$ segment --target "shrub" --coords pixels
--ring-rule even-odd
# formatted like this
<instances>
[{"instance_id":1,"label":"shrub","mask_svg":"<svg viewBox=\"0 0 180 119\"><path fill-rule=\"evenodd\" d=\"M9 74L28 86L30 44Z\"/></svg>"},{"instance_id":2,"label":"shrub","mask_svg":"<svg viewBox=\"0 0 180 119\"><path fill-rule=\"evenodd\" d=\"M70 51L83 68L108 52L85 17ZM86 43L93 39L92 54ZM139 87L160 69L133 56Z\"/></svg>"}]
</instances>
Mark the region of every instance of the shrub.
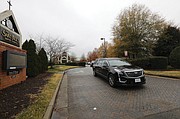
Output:
<instances>
[{"instance_id":1,"label":"shrub","mask_svg":"<svg viewBox=\"0 0 180 119\"><path fill-rule=\"evenodd\" d=\"M29 77L33 77L38 75L39 73L39 61L38 56L36 52L36 46L33 40L29 40L29 42L26 40L23 45L22 48L25 50L27 50L27 74Z\"/></svg>"},{"instance_id":2,"label":"shrub","mask_svg":"<svg viewBox=\"0 0 180 119\"><path fill-rule=\"evenodd\" d=\"M85 67L86 63L87 62L80 62L79 61L78 66L81 66Z\"/></svg>"},{"instance_id":3,"label":"shrub","mask_svg":"<svg viewBox=\"0 0 180 119\"><path fill-rule=\"evenodd\" d=\"M141 67L145 69L167 69L168 61L167 57L156 56L156 57L143 58L139 59L131 60L129 62L134 65Z\"/></svg>"},{"instance_id":4,"label":"shrub","mask_svg":"<svg viewBox=\"0 0 180 119\"><path fill-rule=\"evenodd\" d=\"M70 63L66 63L66 65L71 66L81 66L85 67L85 64L87 63L83 62L68 62Z\"/></svg>"},{"instance_id":5,"label":"shrub","mask_svg":"<svg viewBox=\"0 0 180 119\"><path fill-rule=\"evenodd\" d=\"M167 69L168 62L168 58L167 57L157 56L155 57L150 57L149 60L150 69Z\"/></svg>"},{"instance_id":6,"label":"shrub","mask_svg":"<svg viewBox=\"0 0 180 119\"><path fill-rule=\"evenodd\" d=\"M173 52L171 52L169 57L170 65L175 68L180 69L180 46L176 47L176 48L171 51Z\"/></svg>"},{"instance_id":7,"label":"shrub","mask_svg":"<svg viewBox=\"0 0 180 119\"><path fill-rule=\"evenodd\" d=\"M148 69L149 67L149 58L140 58L142 59L138 59L130 60L129 62L134 65L141 67L145 69Z\"/></svg>"},{"instance_id":8,"label":"shrub","mask_svg":"<svg viewBox=\"0 0 180 119\"><path fill-rule=\"evenodd\" d=\"M66 64L66 65L71 66L77 66L77 63L73 62L69 62L67 63Z\"/></svg>"},{"instance_id":9,"label":"shrub","mask_svg":"<svg viewBox=\"0 0 180 119\"><path fill-rule=\"evenodd\" d=\"M45 48L41 48L41 49L38 54L39 58L39 61L40 65L39 67L40 73L46 72L44 71L48 70L48 58L46 53L44 49Z\"/></svg>"}]
</instances>

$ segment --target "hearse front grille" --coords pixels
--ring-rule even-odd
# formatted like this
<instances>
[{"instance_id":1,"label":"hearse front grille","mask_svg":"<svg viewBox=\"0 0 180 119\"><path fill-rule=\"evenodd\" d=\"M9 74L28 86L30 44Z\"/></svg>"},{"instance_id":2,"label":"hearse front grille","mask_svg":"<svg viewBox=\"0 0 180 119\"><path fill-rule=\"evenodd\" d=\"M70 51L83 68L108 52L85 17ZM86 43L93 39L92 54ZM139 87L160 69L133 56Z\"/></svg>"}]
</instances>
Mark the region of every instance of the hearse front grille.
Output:
<instances>
[{"instance_id":1,"label":"hearse front grille","mask_svg":"<svg viewBox=\"0 0 180 119\"><path fill-rule=\"evenodd\" d=\"M125 72L128 77L139 77L143 75L143 71L127 71L129 72Z\"/></svg>"}]
</instances>

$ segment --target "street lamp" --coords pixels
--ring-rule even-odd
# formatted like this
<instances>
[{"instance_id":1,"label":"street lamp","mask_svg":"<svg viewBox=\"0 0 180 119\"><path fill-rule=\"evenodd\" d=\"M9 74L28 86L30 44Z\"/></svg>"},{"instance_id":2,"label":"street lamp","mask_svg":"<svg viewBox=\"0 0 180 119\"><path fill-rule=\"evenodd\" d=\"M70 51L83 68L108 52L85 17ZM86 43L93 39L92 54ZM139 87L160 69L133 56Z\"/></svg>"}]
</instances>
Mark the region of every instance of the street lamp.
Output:
<instances>
[{"instance_id":1,"label":"street lamp","mask_svg":"<svg viewBox=\"0 0 180 119\"><path fill-rule=\"evenodd\" d=\"M105 38L101 38L101 40L104 40L104 47L103 56L105 59L106 55L106 49L105 42Z\"/></svg>"}]
</instances>

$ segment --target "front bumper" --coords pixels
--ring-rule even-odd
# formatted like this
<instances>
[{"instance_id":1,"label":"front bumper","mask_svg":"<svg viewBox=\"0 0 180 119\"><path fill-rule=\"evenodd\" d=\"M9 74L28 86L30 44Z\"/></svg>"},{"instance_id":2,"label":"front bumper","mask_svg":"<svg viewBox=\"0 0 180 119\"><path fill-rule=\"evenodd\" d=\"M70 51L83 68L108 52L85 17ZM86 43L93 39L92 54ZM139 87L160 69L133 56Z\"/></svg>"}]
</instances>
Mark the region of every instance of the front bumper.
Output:
<instances>
[{"instance_id":1,"label":"front bumper","mask_svg":"<svg viewBox=\"0 0 180 119\"><path fill-rule=\"evenodd\" d=\"M118 84L123 85L141 85L146 83L146 81L145 76L141 76L143 77L132 78L124 77L119 78L119 80L117 82Z\"/></svg>"}]
</instances>

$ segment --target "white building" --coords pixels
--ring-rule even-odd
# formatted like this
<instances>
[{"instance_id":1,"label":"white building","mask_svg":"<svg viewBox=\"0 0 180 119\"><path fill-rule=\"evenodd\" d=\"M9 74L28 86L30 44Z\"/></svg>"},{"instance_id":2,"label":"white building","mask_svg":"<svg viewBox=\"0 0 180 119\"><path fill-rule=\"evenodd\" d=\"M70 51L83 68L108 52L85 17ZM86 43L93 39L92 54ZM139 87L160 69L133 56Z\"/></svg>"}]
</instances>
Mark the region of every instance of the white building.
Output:
<instances>
[{"instance_id":1,"label":"white building","mask_svg":"<svg viewBox=\"0 0 180 119\"><path fill-rule=\"evenodd\" d=\"M60 55L59 60L60 65L61 64L71 62L71 58L67 52L64 52Z\"/></svg>"}]
</instances>

